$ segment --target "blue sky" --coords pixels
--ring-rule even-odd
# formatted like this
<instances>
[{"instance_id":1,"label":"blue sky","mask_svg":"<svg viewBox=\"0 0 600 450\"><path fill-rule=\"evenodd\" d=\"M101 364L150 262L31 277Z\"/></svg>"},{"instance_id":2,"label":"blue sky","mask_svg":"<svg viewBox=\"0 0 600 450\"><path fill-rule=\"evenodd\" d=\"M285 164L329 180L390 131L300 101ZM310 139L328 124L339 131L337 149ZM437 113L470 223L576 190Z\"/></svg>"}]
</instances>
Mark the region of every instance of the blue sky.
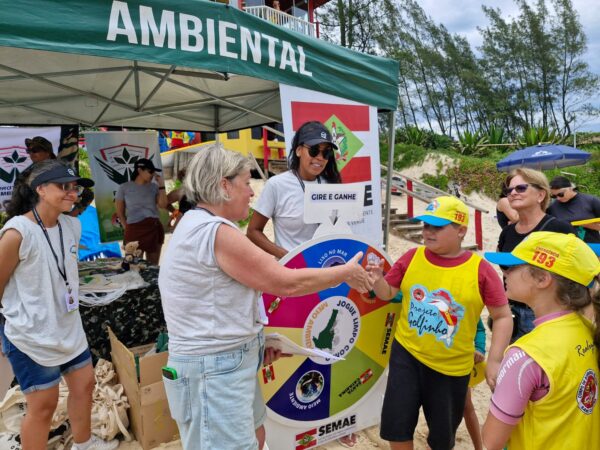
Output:
<instances>
[{"instance_id":1,"label":"blue sky","mask_svg":"<svg viewBox=\"0 0 600 450\"><path fill-rule=\"evenodd\" d=\"M482 39L477 27L484 27L489 23L480 6L484 5L500 9L504 17L518 15L518 9L512 0L420 0L419 3L424 10L435 22L444 24L450 32L461 34L467 38L474 47L481 46ZM588 40L587 61L592 71L600 76L600 2L596 0L572 0L574 6L578 13ZM587 120L587 123L577 124L578 131L600 131L600 119ZM600 104L600 91L594 100L594 104ZM549 7L551 2L547 0Z\"/></svg>"}]
</instances>

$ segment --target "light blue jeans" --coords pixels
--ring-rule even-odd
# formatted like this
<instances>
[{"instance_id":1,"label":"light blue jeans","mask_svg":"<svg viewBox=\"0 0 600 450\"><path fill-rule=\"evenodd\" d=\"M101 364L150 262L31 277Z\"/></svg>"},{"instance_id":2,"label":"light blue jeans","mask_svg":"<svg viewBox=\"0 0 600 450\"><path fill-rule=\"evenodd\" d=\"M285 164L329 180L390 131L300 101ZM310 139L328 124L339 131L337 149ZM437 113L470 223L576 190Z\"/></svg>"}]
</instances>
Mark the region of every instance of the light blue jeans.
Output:
<instances>
[{"instance_id":1,"label":"light blue jeans","mask_svg":"<svg viewBox=\"0 0 600 450\"><path fill-rule=\"evenodd\" d=\"M233 350L202 356L169 355L168 366L176 370L178 379L172 380L163 377L171 415L179 427L183 450L255 450L259 447L254 431L263 424L266 416L266 409L257 377L257 371L262 363L264 351L264 338L262 332L249 342Z\"/></svg>"}]
</instances>

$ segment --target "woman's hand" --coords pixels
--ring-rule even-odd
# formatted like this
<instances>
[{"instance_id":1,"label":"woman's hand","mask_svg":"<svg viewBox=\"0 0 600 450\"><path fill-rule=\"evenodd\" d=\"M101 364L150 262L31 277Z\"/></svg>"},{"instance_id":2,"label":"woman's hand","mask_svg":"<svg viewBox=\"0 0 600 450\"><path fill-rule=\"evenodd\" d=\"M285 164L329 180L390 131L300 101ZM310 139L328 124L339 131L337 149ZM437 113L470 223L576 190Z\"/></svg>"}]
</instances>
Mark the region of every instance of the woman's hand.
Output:
<instances>
[{"instance_id":1,"label":"woman's hand","mask_svg":"<svg viewBox=\"0 0 600 450\"><path fill-rule=\"evenodd\" d=\"M359 264L359 260L363 257L363 252L358 252L352 259L345 264L348 271L348 274L345 281L349 286L361 293L365 293L373 289L373 283L368 272Z\"/></svg>"},{"instance_id":2,"label":"woman's hand","mask_svg":"<svg viewBox=\"0 0 600 450\"><path fill-rule=\"evenodd\" d=\"M266 347L264 353L263 365L266 366L270 365L281 357L290 357L293 355L289 354L286 354L281 352L281 350L273 348L274 347Z\"/></svg>"}]
</instances>

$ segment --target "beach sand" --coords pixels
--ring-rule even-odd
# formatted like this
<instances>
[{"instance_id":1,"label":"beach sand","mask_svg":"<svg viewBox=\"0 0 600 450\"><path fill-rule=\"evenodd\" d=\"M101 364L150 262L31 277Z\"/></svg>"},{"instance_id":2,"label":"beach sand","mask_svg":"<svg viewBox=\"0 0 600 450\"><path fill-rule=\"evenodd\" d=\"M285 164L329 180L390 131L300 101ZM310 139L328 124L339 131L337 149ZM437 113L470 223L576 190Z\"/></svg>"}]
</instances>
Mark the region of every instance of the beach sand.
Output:
<instances>
[{"instance_id":1,"label":"beach sand","mask_svg":"<svg viewBox=\"0 0 600 450\"><path fill-rule=\"evenodd\" d=\"M467 195L468 201L488 211L482 215L483 237L484 251L494 251L497 244L500 228L495 217L495 200L475 193ZM379 437L379 427L375 426L358 432L358 441L354 448L358 450L379 449L389 449L388 443ZM486 417L491 393L484 381L473 389L472 397L481 425ZM436 173L440 158L445 166L452 163L449 158L442 156L441 158L431 157L426 159L424 163L401 172L406 175L418 179L425 173ZM388 253L393 261L397 260L403 253L418 244L390 235ZM414 447L418 450L427 448L426 441L428 430L422 412L415 434ZM457 433L455 450L464 450L473 448L469 435L463 422L460 426ZM406 212L406 195L392 196L391 206L397 208L399 213ZM468 233L465 240L466 245L475 244L474 216L471 208L470 224ZM257 200L264 185L263 180L250 180L255 193L252 204ZM121 450L142 450L136 441L131 442L123 442L119 448ZM339 450L344 448L336 440L316 448L332 450ZM163 445L157 448L173 450L180 450L181 446L179 440ZM415 215L421 213L426 207L425 203L415 200L414 205ZM268 236L273 236L272 224L268 222L265 232ZM489 347L491 337L488 330L487 345ZM487 313L484 309L482 316L487 320Z\"/></svg>"}]
</instances>

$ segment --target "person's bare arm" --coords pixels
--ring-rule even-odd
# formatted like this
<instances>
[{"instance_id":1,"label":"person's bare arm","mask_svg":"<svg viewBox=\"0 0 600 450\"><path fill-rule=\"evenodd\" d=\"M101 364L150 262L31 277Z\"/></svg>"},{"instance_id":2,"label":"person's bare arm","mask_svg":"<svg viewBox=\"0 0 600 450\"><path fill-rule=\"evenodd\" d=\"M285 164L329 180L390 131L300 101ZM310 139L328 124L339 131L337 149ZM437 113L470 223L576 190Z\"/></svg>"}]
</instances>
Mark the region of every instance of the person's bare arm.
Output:
<instances>
[{"instance_id":1,"label":"person's bare arm","mask_svg":"<svg viewBox=\"0 0 600 450\"><path fill-rule=\"evenodd\" d=\"M492 390L495 388L497 375L503 358L504 352L510 341L513 328L513 323L512 314L509 305L505 305L497 307L487 306L488 310L493 320L493 328L492 337L486 370L486 381Z\"/></svg>"},{"instance_id":2,"label":"person's bare arm","mask_svg":"<svg viewBox=\"0 0 600 450\"><path fill-rule=\"evenodd\" d=\"M505 197L499 200L497 204L497 209L502 212L506 215L510 223L516 223L519 219L519 215L517 211L510 206L508 199Z\"/></svg>"},{"instance_id":3,"label":"person's bare arm","mask_svg":"<svg viewBox=\"0 0 600 450\"><path fill-rule=\"evenodd\" d=\"M126 209L125 201L123 200L115 200L115 205L116 213L120 221L122 227L125 229L127 225L127 221L125 213Z\"/></svg>"},{"instance_id":4,"label":"person's bare arm","mask_svg":"<svg viewBox=\"0 0 600 450\"><path fill-rule=\"evenodd\" d=\"M344 265L322 269L290 269L281 265L270 255L255 245L241 233L228 225L222 224L217 231L215 242L215 252L217 261L222 270L240 283L254 289L285 297L292 297L317 292L326 288L345 282L362 293L368 292L373 287L367 272L357 262L363 256L361 251Z\"/></svg>"},{"instance_id":5,"label":"person's bare arm","mask_svg":"<svg viewBox=\"0 0 600 450\"><path fill-rule=\"evenodd\" d=\"M484 447L488 450L502 450L508 441L515 425L510 425L503 422L498 419L489 411L482 430L482 435Z\"/></svg>"},{"instance_id":6,"label":"person's bare arm","mask_svg":"<svg viewBox=\"0 0 600 450\"><path fill-rule=\"evenodd\" d=\"M22 236L16 229L10 229L5 232L0 240L0 261L3 261L0 265L0 302L3 295L4 290L8 282L19 262L19 251L22 240Z\"/></svg>"},{"instance_id":7,"label":"person's bare arm","mask_svg":"<svg viewBox=\"0 0 600 450\"><path fill-rule=\"evenodd\" d=\"M170 205L171 204L177 202L179 202L183 196L184 192L183 188L180 187L175 189L171 191L167 194L167 198Z\"/></svg>"},{"instance_id":8,"label":"person's bare arm","mask_svg":"<svg viewBox=\"0 0 600 450\"><path fill-rule=\"evenodd\" d=\"M264 229L269 220L269 219L255 210L248 225L246 235L252 242L266 252L274 256L278 259L282 258L288 251L272 242L264 233Z\"/></svg>"},{"instance_id":9,"label":"person's bare arm","mask_svg":"<svg viewBox=\"0 0 600 450\"><path fill-rule=\"evenodd\" d=\"M154 178L158 184L159 188L156 201L157 201L157 205L161 208L166 209L169 204L168 198L167 197L165 183L161 176L157 174L155 174Z\"/></svg>"}]
</instances>

